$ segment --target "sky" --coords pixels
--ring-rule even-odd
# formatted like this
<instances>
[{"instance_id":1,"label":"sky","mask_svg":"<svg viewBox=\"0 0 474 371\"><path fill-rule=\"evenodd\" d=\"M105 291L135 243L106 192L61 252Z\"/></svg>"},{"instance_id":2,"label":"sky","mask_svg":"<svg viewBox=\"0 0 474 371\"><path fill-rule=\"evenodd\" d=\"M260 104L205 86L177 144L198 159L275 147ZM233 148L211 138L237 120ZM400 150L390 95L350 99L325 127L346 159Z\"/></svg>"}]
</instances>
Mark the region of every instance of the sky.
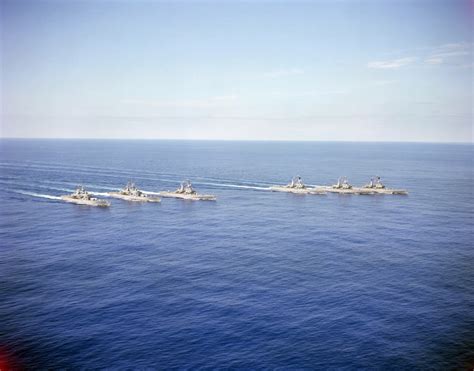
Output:
<instances>
[{"instance_id":1,"label":"sky","mask_svg":"<svg viewBox=\"0 0 474 371\"><path fill-rule=\"evenodd\" d=\"M473 142L473 32L474 4L473 0L297 1L120 1L104 0L90 1L0 0L1 63L0 76L0 137L65 138L281 140Z\"/></svg>"}]
</instances>

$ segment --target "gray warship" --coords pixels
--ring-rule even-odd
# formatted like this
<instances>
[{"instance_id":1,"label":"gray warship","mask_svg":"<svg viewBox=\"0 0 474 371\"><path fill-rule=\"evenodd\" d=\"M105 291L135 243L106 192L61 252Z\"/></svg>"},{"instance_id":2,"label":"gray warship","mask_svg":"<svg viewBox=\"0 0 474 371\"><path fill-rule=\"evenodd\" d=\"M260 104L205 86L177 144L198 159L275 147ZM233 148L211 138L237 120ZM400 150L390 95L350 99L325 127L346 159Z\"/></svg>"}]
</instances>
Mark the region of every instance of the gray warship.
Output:
<instances>
[{"instance_id":1,"label":"gray warship","mask_svg":"<svg viewBox=\"0 0 474 371\"><path fill-rule=\"evenodd\" d=\"M192 186L192 183L188 180L186 180L181 183L179 188L174 191L164 191L157 193L162 197L176 198L196 201L200 200L209 201L215 201L217 196L212 195L200 194L196 192Z\"/></svg>"},{"instance_id":2,"label":"gray warship","mask_svg":"<svg viewBox=\"0 0 474 371\"><path fill-rule=\"evenodd\" d=\"M278 185L272 186L268 189L275 192L282 192L298 194L324 194L325 192L324 190L320 190L315 188L311 188L305 185L302 180L301 176L296 176L292 178L290 183L286 185L282 186Z\"/></svg>"},{"instance_id":3,"label":"gray warship","mask_svg":"<svg viewBox=\"0 0 474 371\"><path fill-rule=\"evenodd\" d=\"M110 207L110 202L93 197L87 192L83 186L78 186L75 192L69 195L65 195L61 196L62 200L67 202L72 203L83 205L102 207Z\"/></svg>"},{"instance_id":4,"label":"gray warship","mask_svg":"<svg viewBox=\"0 0 474 371\"><path fill-rule=\"evenodd\" d=\"M159 202L162 200L158 197L151 196L142 191L137 188L133 182L128 182L126 186L121 190L117 192L108 192L107 194L111 197L134 202Z\"/></svg>"}]
</instances>

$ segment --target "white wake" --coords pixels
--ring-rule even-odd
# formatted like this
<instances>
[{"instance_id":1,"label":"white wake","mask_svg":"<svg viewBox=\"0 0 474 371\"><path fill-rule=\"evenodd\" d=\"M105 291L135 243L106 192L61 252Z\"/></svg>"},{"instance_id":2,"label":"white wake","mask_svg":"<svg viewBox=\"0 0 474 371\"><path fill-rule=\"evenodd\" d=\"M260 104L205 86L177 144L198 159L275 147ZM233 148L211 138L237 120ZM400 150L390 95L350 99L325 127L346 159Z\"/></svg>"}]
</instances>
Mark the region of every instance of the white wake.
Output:
<instances>
[{"instance_id":1,"label":"white wake","mask_svg":"<svg viewBox=\"0 0 474 371\"><path fill-rule=\"evenodd\" d=\"M216 183L200 182L194 182L197 184L210 185L218 187L238 188L243 189L265 190L269 190L270 189L269 187L249 186L245 185L229 184Z\"/></svg>"},{"instance_id":2,"label":"white wake","mask_svg":"<svg viewBox=\"0 0 474 371\"><path fill-rule=\"evenodd\" d=\"M49 199L54 200L61 200L61 197L57 196L50 195L44 194L40 194L31 192L21 191L12 191L16 193L17 193L34 197Z\"/></svg>"},{"instance_id":3,"label":"white wake","mask_svg":"<svg viewBox=\"0 0 474 371\"><path fill-rule=\"evenodd\" d=\"M194 184L201 185L209 185L217 187L232 188L245 189L249 189L266 191L270 190L270 187L265 187L251 186L232 184L213 183L203 182L193 182ZM161 192L156 192L143 190L144 193L152 195L159 195L160 193ZM170 190L165 190L168 191Z\"/></svg>"}]
</instances>

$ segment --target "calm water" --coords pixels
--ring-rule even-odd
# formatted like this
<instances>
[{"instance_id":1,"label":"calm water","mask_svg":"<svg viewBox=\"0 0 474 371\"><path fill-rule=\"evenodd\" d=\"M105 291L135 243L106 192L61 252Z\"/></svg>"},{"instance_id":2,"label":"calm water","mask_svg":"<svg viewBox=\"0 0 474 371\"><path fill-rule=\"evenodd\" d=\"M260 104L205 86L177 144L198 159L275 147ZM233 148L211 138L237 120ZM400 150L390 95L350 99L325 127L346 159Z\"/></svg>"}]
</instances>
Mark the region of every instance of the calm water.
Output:
<instances>
[{"instance_id":1,"label":"calm water","mask_svg":"<svg viewBox=\"0 0 474 371\"><path fill-rule=\"evenodd\" d=\"M473 145L136 141L42 141L1 140L0 145L0 218L1 226L0 269L0 351L24 366L48 368L279 368L338 369L463 368L474 360ZM173 189L184 179L189 177L200 192L217 194L218 202L189 202L165 198L161 204L133 204L113 199L110 210L63 203L54 198L81 184L98 194L122 187L130 178L146 191ZM345 195L303 196L268 192L266 186L288 182L297 173L309 184L330 184L343 174L355 185L364 184L372 175L381 175L389 186L409 189L409 196L365 196Z\"/></svg>"}]
</instances>

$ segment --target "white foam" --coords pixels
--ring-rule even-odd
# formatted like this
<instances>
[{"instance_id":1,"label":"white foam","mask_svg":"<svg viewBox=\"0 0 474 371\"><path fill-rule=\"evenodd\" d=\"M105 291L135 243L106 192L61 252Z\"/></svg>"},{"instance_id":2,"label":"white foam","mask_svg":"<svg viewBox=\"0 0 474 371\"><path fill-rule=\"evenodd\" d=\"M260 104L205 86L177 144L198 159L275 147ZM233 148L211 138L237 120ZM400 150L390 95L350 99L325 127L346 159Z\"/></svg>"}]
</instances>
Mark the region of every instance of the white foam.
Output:
<instances>
[{"instance_id":1,"label":"white foam","mask_svg":"<svg viewBox=\"0 0 474 371\"><path fill-rule=\"evenodd\" d=\"M31 192L21 191L13 191L13 192L25 195L42 198L54 200L61 200L61 197L57 196L50 195L44 194L39 194Z\"/></svg>"},{"instance_id":2,"label":"white foam","mask_svg":"<svg viewBox=\"0 0 474 371\"><path fill-rule=\"evenodd\" d=\"M114 191L118 189L118 187L110 187L97 185L93 184L77 182L54 181L49 180L43 180L43 182L51 184L63 184L70 185L76 187L80 185L84 185L85 187L90 188L101 189L114 190ZM62 189L65 190L67 189Z\"/></svg>"},{"instance_id":3,"label":"white foam","mask_svg":"<svg viewBox=\"0 0 474 371\"><path fill-rule=\"evenodd\" d=\"M160 192L145 191L142 191L146 194L155 195L160 195Z\"/></svg>"},{"instance_id":4,"label":"white foam","mask_svg":"<svg viewBox=\"0 0 474 371\"><path fill-rule=\"evenodd\" d=\"M194 184L207 185L218 187L232 188L247 189L260 190L267 191L271 189L268 187L247 186L243 185L231 184L211 183L203 182L194 182ZM160 192L156 192L143 190L144 193L152 195L160 195Z\"/></svg>"},{"instance_id":5,"label":"white foam","mask_svg":"<svg viewBox=\"0 0 474 371\"><path fill-rule=\"evenodd\" d=\"M80 165L75 165L74 170L67 165L55 163L46 163L38 161L31 161L27 164L13 163L8 163L0 162L0 166L4 166L12 168L25 168L31 170L80 174L88 174L94 170L99 171L102 176L114 178L124 178L141 179L168 182L179 182L185 177L181 174L166 173L144 170L135 170L129 169L108 167L104 168L94 166ZM205 184L216 185L212 183L202 182L198 179L214 181L212 180L228 182L233 180L227 179L221 179L213 177L203 177L197 176L193 183L198 184ZM256 182L249 180L238 180L242 183L252 184L258 184L262 186L272 184L267 182ZM111 189L103 186L89 185L94 188ZM236 188L246 188L243 186L237 186L230 183L228 186ZM250 185L251 189L260 189ZM60 182L66 184L73 184L66 182ZM225 186L223 183L217 186Z\"/></svg>"},{"instance_id":6,"label":"white foam","mask_svg":"<svg viewBox=\"0 0 474 371\"><path fill-rule=\"evenodd\" d=\"M214 183L200 182L196 182L196 184L201 184L210 185L218 187L224 187L235 188L246 189L263 190L267 190L271 189L268 187L248 186L244 185L230 184Z\"/></svg>"},{"instance_id":7,"label":"white foam","mask_svg":"<svg viewBox=\"0 0 474 371\"><path fill-rule=\"evenodd\" d=\"M109 196L109 194L104 192L92 192L88 191L89 194L100 196Z\"/></svg>"},{"instance_id":8,"label":"white foam","mask_svg":"<svg viewBox=\"0 0 474 371\"><path fill-rule=\"evenodd\" d=\"M53 190L69 192L73 192L73 190L71 189L54 187L50 186L47 186L39 184L34 184L35 188L40 188L49 190ZM1 181L0 179L0 184L4 184L8 186L12 186L16 188L18 186L22 187L26 187L31 186L31 183L15 182L9 182Z\"/></svg>"},{"instance_id":9,"label":"white foam","mask_svg":"<svg viewBox=\"0 0 474 371\"><path fill-rule=\"evenodd\" d=\"M245 180L241 182L245 184L236 184L228 183L228 180L222 179L223 183L200 181L199 180L192 182L197 185L206 185L223 188L246 189L252 190L267 191L271 189L265 183L255 182L256 185L246 185L253 182ZM179 184L179 179L175 178L163 177L135 176L132 178ZM104 190L116 190L118 188L86 183L84 185L89 188ZM64 181L45 180L42 182L54 185L77 185L75 183ZM38 184L37 187L61 191L72 192L71 189L48 186ZM122 175L114 175L115 170L106 174L102 171L102 176L106 177L121 178L125 177ZM105 193L99 192L90 192L91 194L103 196L109 196ZM48 168L48 171L63 171L52 167L48 167L44 166L44 168ZM74 170L63 170L66 172L70 172L83 173L75 168ZM197 177L197 179L216 179L217 178L205 177ZM157 192L145 191L145 193L154 195L158 194ZM27 184L18 184L17 185L24 186ZM39 168L43 166L35 166ZM127 174L127 171L122 172ZM150 172L145 172L146 173L152 173Z\"/></svg>"}]
</instances>

